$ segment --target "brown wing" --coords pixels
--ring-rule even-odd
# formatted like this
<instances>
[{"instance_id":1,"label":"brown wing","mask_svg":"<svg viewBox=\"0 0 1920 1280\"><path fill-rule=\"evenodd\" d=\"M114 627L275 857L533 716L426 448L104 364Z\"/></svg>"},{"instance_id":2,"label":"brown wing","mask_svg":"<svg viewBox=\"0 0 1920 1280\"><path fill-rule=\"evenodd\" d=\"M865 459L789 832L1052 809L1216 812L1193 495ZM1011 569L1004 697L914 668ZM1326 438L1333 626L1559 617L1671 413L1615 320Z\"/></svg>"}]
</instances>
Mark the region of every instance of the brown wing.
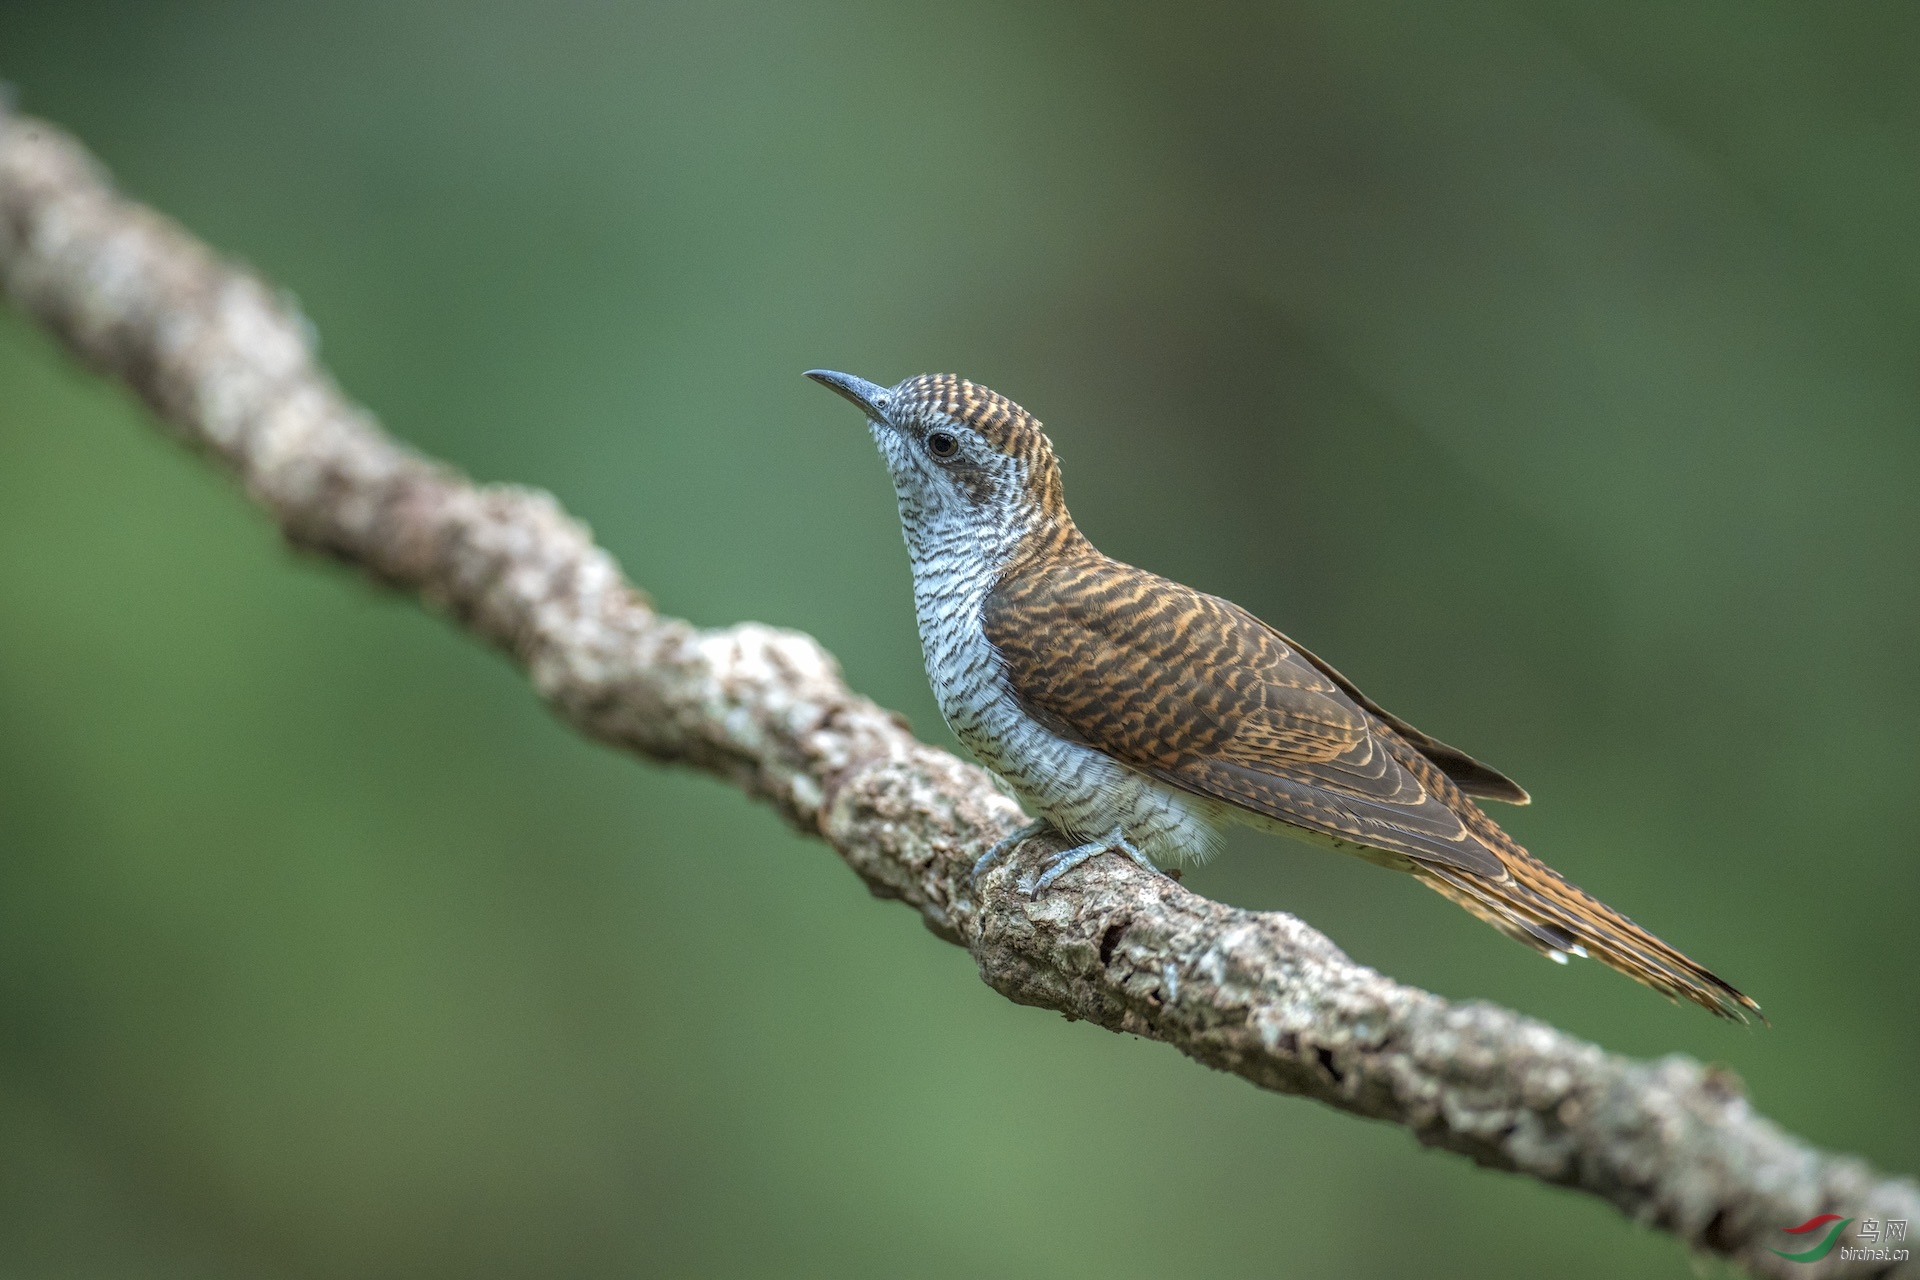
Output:
<instances>
[{"instance_id":1,"label":"brown wing","mask_svg":"<svg viewBox=\"0 0 1920 1280\"><path fill-rule=\"evenodd\" d=\"M1428 735L1381 707L1365 695L1332 666L1286 637L1280 636L1284 642L1337 684L1343 692L1359 706L1384 723L1411 746L1441 769L1464 795L1524 806L1532 803L1529 793L1513 780L1463 752Z\"/></svg>"},{"instance_id":2,"label":"brown wing","mask_svg":"<svg viewBox=\"0 0 1920 1280\"><path fill-rule=\"evenodd\" d=\"M1051 562L1010 576L995 587L985 606L984 628L1026 710L1058 733L1089 743L1150 776L1306 830L1496 880L1507 878L1503 864L1445 801L1399 758L1415 751L1338 676L1244 610L1228 602L1096 555Z\"/></svg>"}]
</instances>

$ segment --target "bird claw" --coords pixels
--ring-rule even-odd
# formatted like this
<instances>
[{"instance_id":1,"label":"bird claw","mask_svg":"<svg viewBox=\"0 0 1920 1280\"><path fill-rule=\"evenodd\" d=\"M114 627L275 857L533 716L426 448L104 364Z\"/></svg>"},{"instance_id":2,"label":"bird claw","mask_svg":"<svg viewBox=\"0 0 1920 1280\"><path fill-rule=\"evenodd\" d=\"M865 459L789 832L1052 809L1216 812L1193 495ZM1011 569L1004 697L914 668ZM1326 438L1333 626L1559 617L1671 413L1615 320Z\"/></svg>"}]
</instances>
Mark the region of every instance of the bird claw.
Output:
<instances>
[{"instance_id":1,"label":"bird claw","mask_svg":"<svg viewBox=\"0 0 1920 1280\"><path fill-rule=\"evenodd\" d=\"M1090 841L1048 856L1037 873L1022 877L1016 887L1032 900L1036 900L1064 876L1091 859L1109 850L1121 853L1146 870L1159 874L1159 869L1124 834L1123 829L1117 828L1101 839Z\"/></svg>"},{"instance_id":2,"label":"bird claw","mask_svg":"<svg viewBox=\"0 0 1920 1280\"><path fill-rule=\"evenodd\" d=\"M977 883L980 876L989 866L1025 840L1050 830L1050 825L1043 821L1034 821L998 841L977 859L970 873L970 883Z\"/></svg>"}]
</instances>

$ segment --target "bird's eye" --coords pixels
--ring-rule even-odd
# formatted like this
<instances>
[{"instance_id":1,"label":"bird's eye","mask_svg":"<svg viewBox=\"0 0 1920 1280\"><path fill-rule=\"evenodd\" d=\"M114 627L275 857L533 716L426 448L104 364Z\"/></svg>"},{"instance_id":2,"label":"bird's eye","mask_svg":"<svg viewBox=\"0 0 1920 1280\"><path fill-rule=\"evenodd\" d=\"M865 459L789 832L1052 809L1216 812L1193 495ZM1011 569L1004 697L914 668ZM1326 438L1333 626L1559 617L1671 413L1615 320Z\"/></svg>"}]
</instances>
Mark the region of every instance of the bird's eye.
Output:
<instances>
[{"instance_id":1,"label":"bird's eye","mask_svg":"<svg viewBox=\"0 0 1920 1280\"><path fill-rule=\"evenodd\" d=\"M927 449L935 458L944 460L952 458L958 451L958 440L953 434L943 431L933 431L926 438Z\"/></svg>"}]
</instances>

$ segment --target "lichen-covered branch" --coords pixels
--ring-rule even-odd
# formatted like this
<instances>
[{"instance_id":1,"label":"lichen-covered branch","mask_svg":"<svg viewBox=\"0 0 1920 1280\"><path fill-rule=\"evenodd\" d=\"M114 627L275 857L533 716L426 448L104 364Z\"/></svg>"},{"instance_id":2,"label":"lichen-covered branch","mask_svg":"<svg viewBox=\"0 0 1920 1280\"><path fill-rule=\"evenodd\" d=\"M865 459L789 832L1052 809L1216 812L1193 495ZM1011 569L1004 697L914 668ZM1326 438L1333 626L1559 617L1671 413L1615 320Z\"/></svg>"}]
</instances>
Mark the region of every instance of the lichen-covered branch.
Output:
<instances>
[{"instance_id":1,"label":"lichen-covered branch","mask_svg":"<svg viewBox=\"0 0 1920 1280\"><path fill-rule=\"evenodd\" d=\"M1422 1142L1462 1153L1482 1164L1599 1195L1631 1217L1771 1276L1918 1274L1912 1264L1786 1263L1768 1251L1782 1228L1820 1213L1920 1220L1920 1191L1852 1159L1816 1151L1752 1111L1735 1078L1683 1057L1633 1062L1498 1006L1451 1003L1363 968L1298 919L1215 904L1119 858L1097 859L1036 903L1011 888L1034 847L969 886L968 869L984 845L1018 827L1022 816L979 769L915 740L899 718L846 688L831 657L807 636L755 624L706 631L656 613L603 550L543 492L480 485L394 442L315 364L306 323L287 299L150 210L119 197L79 144L43 123L0 113L0 282L12 300L91 366L133 389L180 438L226 465L294 543L333 556L428 602L515 658L556 713L587 734L650 758L709 769L771 804L799 829L823 837L877 894L905 901L938 936L970 950L985 981L1011 999L1171 1044L1195 1060L1266 1087L1405 1126Z\"/></svg>"}]
</instances>

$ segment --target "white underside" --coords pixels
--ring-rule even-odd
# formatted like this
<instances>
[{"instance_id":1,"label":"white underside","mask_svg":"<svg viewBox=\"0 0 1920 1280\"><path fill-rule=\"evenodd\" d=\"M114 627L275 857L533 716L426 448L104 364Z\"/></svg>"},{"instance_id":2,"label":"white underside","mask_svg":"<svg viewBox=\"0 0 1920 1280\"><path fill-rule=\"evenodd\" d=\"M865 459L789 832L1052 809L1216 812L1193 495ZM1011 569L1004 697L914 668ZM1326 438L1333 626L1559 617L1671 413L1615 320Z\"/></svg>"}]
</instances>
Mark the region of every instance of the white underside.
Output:
<instances>
[{"instance_id":1,"label":"white underside","mask_svg":"<svg viewBox=\"0 0 1920 1280\"><path fill-rule=\"evenodd\" d=\"M963 557L942 555L939 539L924 539L933 545L914 548L916 608L928 676L945 720L956 736L1029 812L1079 840L1096 840L1118 830L1157 865L1200 862L1215 851L1222 827L1244 817L1232 807L1171 787L1124 766L1104 753L1051 732L1023 710L1010 689L997 654L984 636L981 614L989 579Z\"/></svg>"}]
</instances>

